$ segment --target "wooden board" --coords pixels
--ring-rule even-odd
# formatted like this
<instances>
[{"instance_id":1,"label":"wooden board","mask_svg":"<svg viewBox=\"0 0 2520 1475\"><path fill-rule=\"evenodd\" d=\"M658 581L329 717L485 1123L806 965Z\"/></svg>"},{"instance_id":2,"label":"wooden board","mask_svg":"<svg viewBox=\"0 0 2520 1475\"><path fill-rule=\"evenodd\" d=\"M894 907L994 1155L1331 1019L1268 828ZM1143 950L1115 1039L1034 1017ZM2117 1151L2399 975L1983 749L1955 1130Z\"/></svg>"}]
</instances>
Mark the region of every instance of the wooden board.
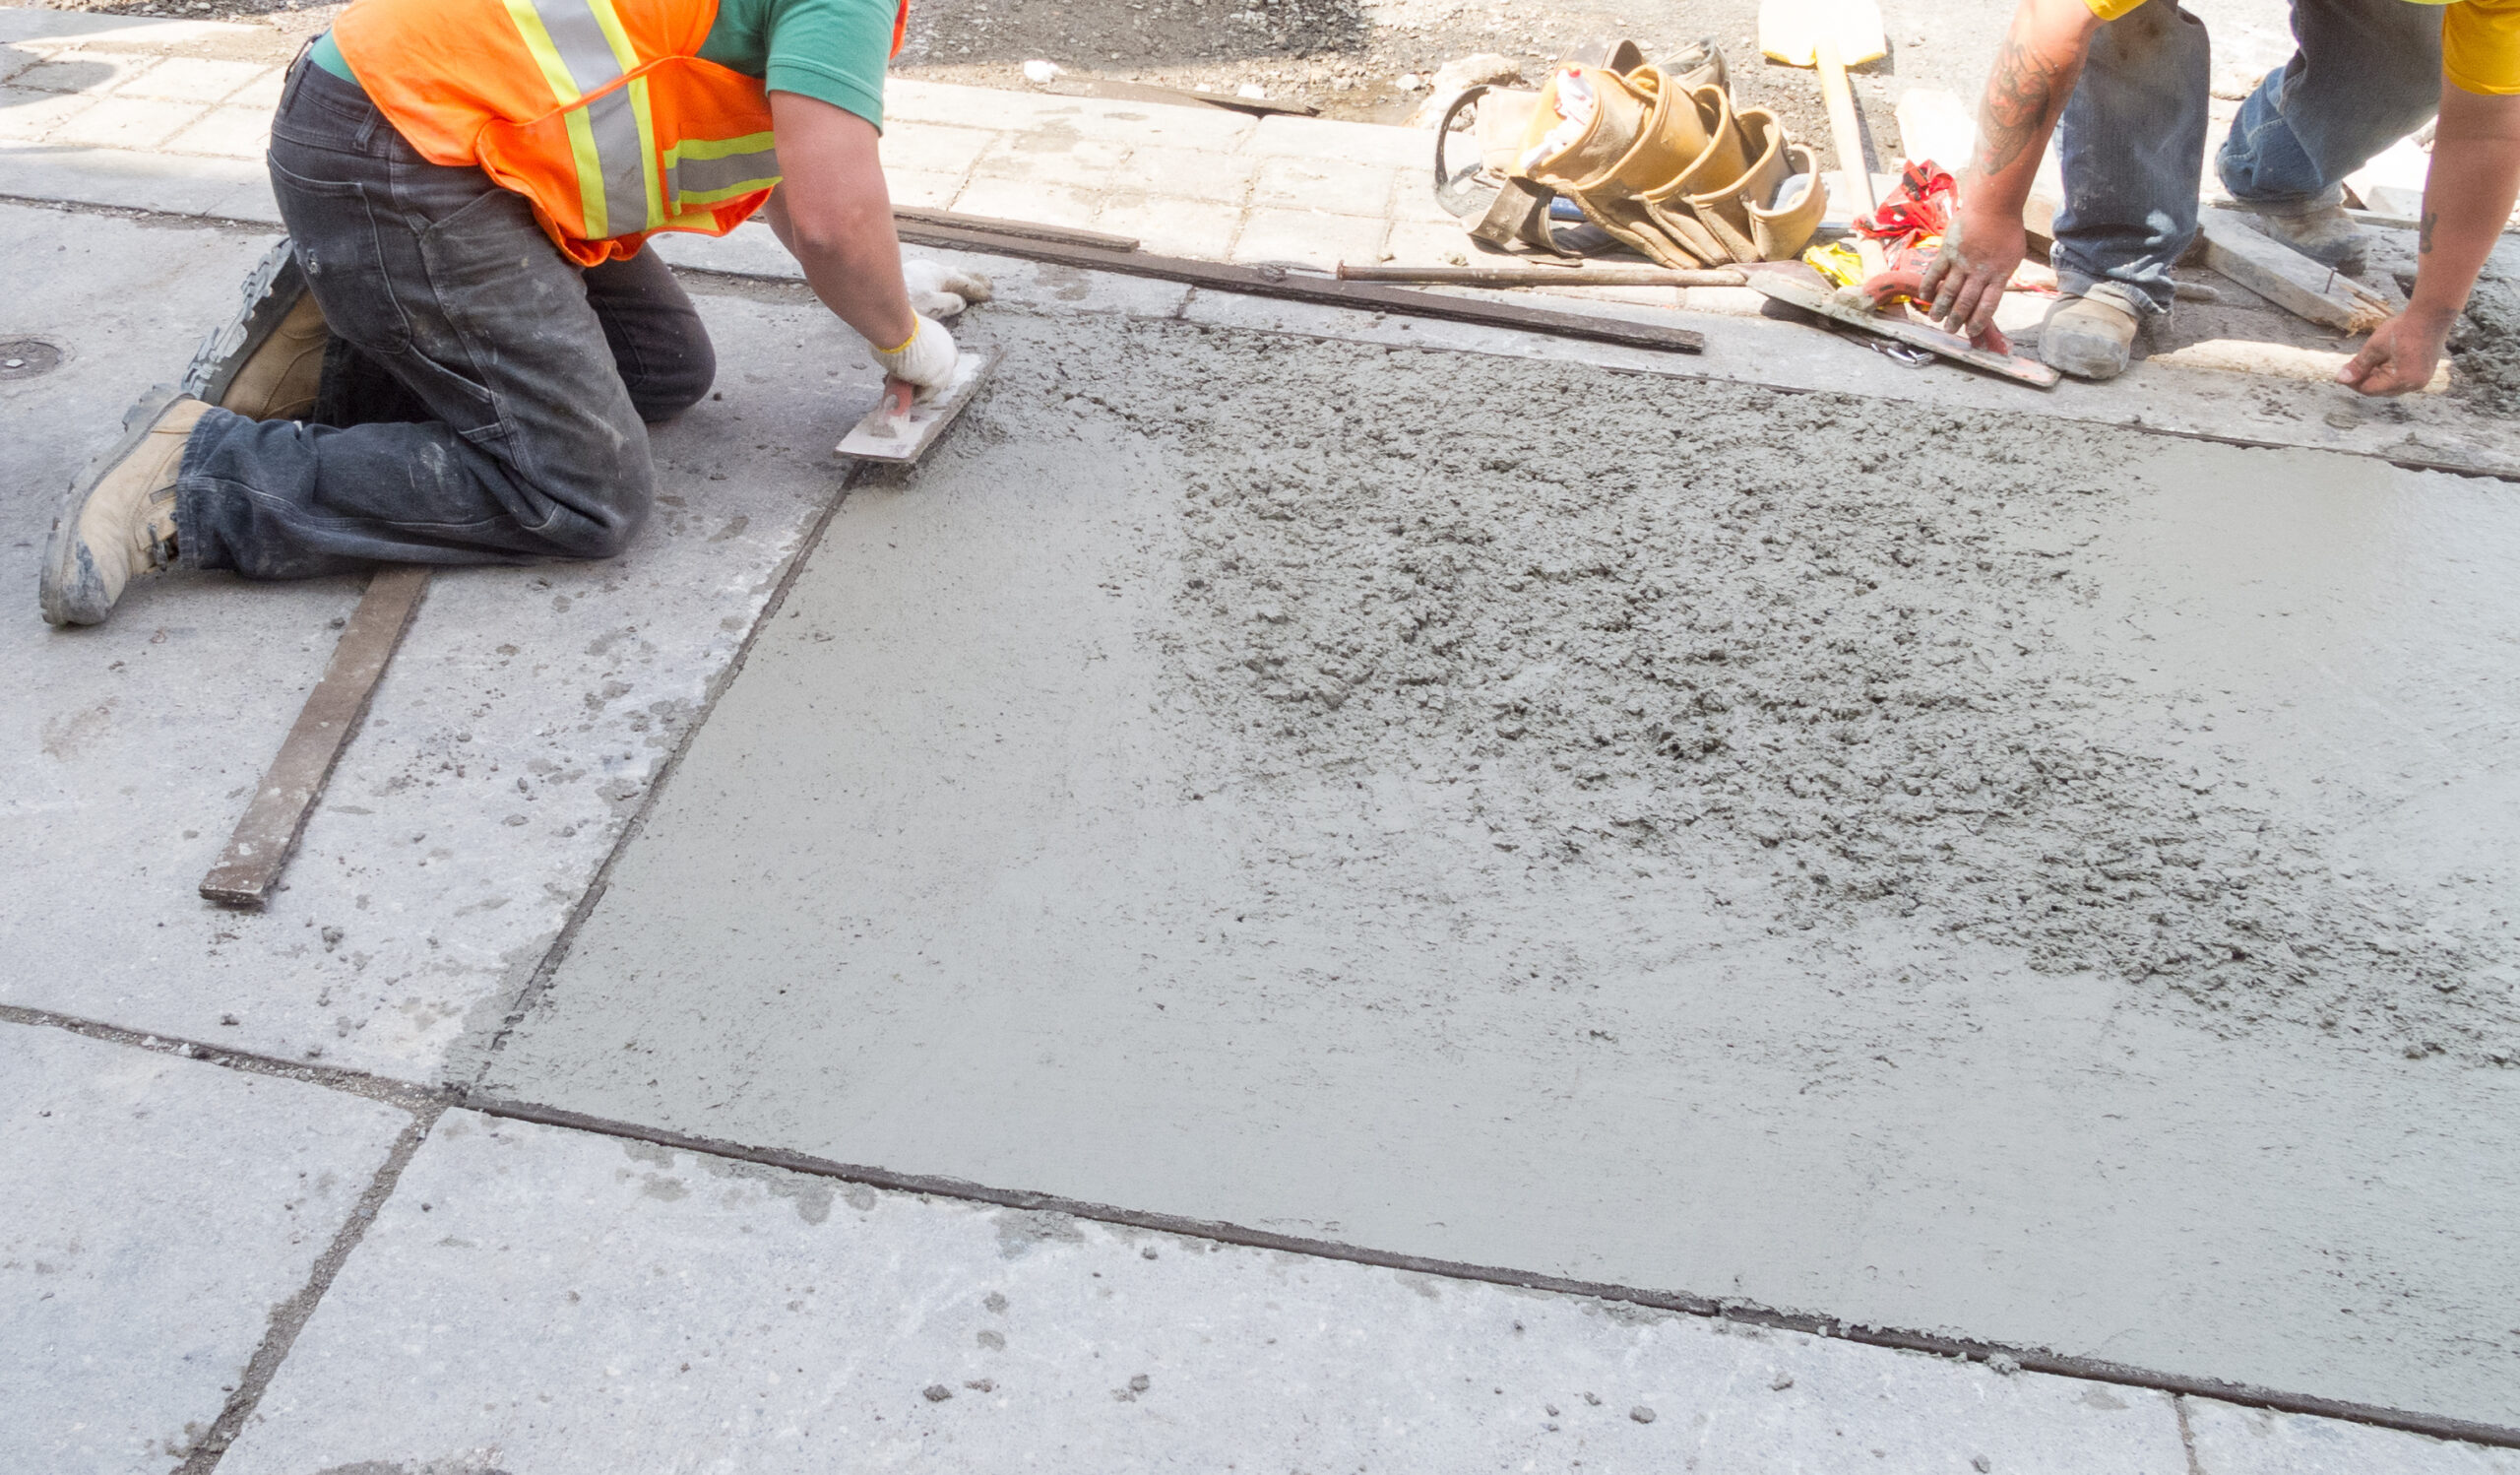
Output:
<instances>
[{"instance_id":1,"label":"wooden board","mask_svg":"<svg viewBox=\"0 0 2520 1475\"><path fill-rule=\"evenodd\" d=\"M1943 357L2035 387L2051 388L2061 376L2054 368L2036 360L1976 348L1963 337L1903 318L1879 313L1841 300L1832 289L1777 271L1753 274L1750 285L1765 295L1858 329L1926 350Z\"/></svg>"},{"instance_id":2,"label":"wooden board","mask_svg":"<svg viewBox=\"0 0 2520 1475\"><path fill-rule=\"evenodd\" d=\"M893 212L899 235L908 240L913 236L900 226L941 226L954 229L972 230L1117 252L1134 252L1141 246L1137 238L1071 227L913 207L896 207Z\"/></svg>"},{"instance_id":3,"label":"wooden board","mask_svg":"<svg viewBox=\"0 0 2520 1475\"><path fill-rule=\"evenodd\" d=\"M1341 263L1336 274L1340 281L1434 286L1458 286L1503 288L1553 287L1738 287L1747 283L1744 274L1732 270L1689 270L1643 266L1544 266L1535 265L1435 267L1368 266Z\"/></svg>"},{"instance_id":4,"label":"wooden board","mask_svg":"<svg viewBox=\"0 0 2520 1475\"><path fill-rule=\"evenodd\" d=\"M1055 95L1110 100L1138 101L1173 105L1206 105L1264 115L1317 116L1319 108L1314 105L1249 98L1233 95L1197 92L1155 85L1103 79L1055 81L1042 90Z\"/></svg>"},{"instance_id":5,"label":"wooden board","mask_svg":"<svg viewBox=\"0 0 2520 1475\"><path fill-rule=\"evenodd\" d=\"M883 400L843 438L835 454L859 460L904 465L914 464L936 442L988 379L1003 355L1002 348L962 351L953 378L944 389L925 402L908 400L906 383L888 382Z\"/></svg>"},{"instance_id":6,"label":"wooden board","mask_svg":"<svg viewBox=\"0 0 2520 1475\"><path fill-rule=\"evenodd\" d=\"M1676 353L1703 353L1704 336L1691 330L1622 318L1544 309L1520 303L1411 290L1272 267L1250 267L1134 252L1109 251L1036 237L918 223L903 223L898 229L903 239L918 243L1171 281L1204 289L1363 310L1511 329Z\"/></svg>"},{"instance_id":7,"label":"wooden board","mask_svg":"<svg viewBox=\"0 0 2520 1475\"><path fill-rule=\"evenodd\" d=\"M201 896L220 904L258 909L267 902L341 753L361 721L374 690L412 618L431 572L426 566L390 566L377 570L348 621L325 673L309 696L220 858L199 886Z\"/></svg>"},{"instance_id":8,"label":"wooden board","mask_svg":"<svg viewBox=\"0 0 2520 1475\"><path fill-rule=\"evenodd\" d=\"M2390 303L2375 291L2261 232L2235 212L2211 209L2199 213L2206 265L2306 321L2349 334L2368 333L2394 314Z\"/></svg>"}]
</instances>

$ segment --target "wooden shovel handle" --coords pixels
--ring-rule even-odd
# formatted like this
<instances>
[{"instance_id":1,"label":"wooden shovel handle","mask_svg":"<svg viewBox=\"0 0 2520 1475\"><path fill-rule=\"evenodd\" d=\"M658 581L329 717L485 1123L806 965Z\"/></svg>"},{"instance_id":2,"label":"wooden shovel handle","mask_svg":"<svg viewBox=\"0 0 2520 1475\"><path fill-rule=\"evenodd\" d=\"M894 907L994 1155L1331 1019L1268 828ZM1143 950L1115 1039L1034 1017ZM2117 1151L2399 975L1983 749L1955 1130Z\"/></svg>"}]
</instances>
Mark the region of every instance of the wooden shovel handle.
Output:
<instances>
[{"instance_id":1,"label":"wooden shovel handle","mask_svg":"<svg viewBox=\"0 0 2520 1475\"><path fill-rule=\"evenodd\" d=\"M1869 216L1878 208L1862 145L1862 136L1851 87L1836 39L1824 31L1815 45L1816 64L1835 146L1854 216L1859 220ZM1868 278L1885 268L1879 243L1858 236L1856 244Z\"/></svg>"}]
</instances>

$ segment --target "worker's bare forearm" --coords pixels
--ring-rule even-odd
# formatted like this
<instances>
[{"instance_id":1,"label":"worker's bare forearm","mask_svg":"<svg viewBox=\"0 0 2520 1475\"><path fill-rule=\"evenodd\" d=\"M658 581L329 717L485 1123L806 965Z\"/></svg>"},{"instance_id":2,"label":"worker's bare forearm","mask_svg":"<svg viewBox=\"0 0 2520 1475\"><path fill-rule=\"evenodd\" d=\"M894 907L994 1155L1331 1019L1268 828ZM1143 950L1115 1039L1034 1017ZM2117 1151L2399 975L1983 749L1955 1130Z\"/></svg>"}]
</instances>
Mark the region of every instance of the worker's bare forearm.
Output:
<instances>
[{"instance_id":1,"label":"worker's bare forearm","mask_svg":"<svg viewBox=\"0 0 2520 1475\"><path fill-rule=\"evenodd\" d=\"M2092 35L2101 24L2082 0L2022 0L2004 37L1981 103L1978 148L1963 188L1963 203L1972 211L2018 218L2029 195L2039 164L2084 63Z\"/></svg>"},{"instance_id":2,"label":"worker's bare forearm","mask_svg":"<svg viewBox=\"0 0 2520 1475\"><path fill-rule=\"evenodd\" d=\"M2520 186L2520 96L2486 96L2470 93L2445 81L2419 232L2418 280L2406 315L2444 332L2463 310L2478 276L2509 220Z\"/></svg>"},{"instance_id":3,"label":"worker's bare forearm","mask_svg":"<svg viewBox=\"0 0 2520 1475\"><path fill-rule=\"evenodd\" d=\"M837 214L833 218L799 224L789 208L783 188L764 212L774 230L801 266L807 282L820 300L852 329L879 348L893 348L910 336L914 328L888 198L879 196L867 214Z\"/></svg>"},{"instance_id":4,"label":"worker's bare forearm","mask_svg":"<svg viewBox=\"0 0 2520 1475\"><path fill-rule=\"evenodd\" d=\"M775 232L797 260L816 295L850 327L879 349L891 349L910 339L915 326L902 275L899 246L873 124L831 104L786 92L773 92L771 99L785 178L765 212Z\"/></svg>"}]
</instances>

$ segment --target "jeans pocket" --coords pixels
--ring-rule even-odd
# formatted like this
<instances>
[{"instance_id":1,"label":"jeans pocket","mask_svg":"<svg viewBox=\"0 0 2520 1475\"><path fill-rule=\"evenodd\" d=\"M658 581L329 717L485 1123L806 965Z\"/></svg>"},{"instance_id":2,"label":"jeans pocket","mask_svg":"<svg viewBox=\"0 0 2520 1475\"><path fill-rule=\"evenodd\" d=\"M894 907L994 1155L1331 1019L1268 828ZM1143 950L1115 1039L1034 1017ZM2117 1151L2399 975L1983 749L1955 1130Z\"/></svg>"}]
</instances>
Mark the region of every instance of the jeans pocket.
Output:
<instances>
[{"instance_id":1,"label":"jeans pocket","mask_svg":"<svg viewBox=\"0 0 2520 1475\"><path fill-rule=\"evenodd\" d=\"M389 288L389 257L368 185L354 180L313 178L290 169L283 160L284 152L301 163L309 162L297 149L276 142L267 163L281 211L314 293L335 333L370 352L386 356L403 352L411 343L411 324Z\"/></svg>"}]
</instances>

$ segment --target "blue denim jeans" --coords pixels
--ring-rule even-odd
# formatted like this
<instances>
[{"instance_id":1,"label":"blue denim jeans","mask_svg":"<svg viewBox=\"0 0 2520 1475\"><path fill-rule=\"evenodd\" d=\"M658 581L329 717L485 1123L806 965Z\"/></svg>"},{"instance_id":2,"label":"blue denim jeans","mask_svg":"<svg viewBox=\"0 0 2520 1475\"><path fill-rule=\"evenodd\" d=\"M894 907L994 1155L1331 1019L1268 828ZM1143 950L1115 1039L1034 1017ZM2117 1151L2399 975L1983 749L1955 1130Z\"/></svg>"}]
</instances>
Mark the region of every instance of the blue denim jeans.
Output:
<instances>
[{"instance_id":1,"label":"blue denim jeans","mask_svg":"<svg viewBox=\"0 0 2520 1475\"><path fill-rule=\"evenodd\" d=\"M290 75L273 129L269 165L282 213L334 337L314 421L257 421L214 409L188 439L176 491L177 540L183 563L267 579L341 573L382 561L456 564L612 556L623 548L648 515L655 489L645 422L665 419L705 396L716 369L708 338L686 294L653 252L583 271L555 249L522 197L495 186L479 168L437 166L415 153L356 87L301 61Z\"/></svg>"},{"instance_id":2,"label":"blue denim jeans","mask_svg":"<svg viewBox=\"0 0 2520 1475\"><path fill-rule=\"evenodd\" d=\"M2099 29L2081 79L2060 119L2058 141L2066 201L2056 220L2055 268L2065 289L2112 295L2145 314L2167 310L2172 300L2171 268L2194 238L2209 108L2209 45L2204 25L2171 0L2151 0ZM2264 78L2244 103L2215 160L2224 187L2243 206L2281 212L2336 203L2344 177L2433 116L2439 97L2441 7L2403 0L2292 0L2296 55Z\"/></svg>"}]
</instances>

